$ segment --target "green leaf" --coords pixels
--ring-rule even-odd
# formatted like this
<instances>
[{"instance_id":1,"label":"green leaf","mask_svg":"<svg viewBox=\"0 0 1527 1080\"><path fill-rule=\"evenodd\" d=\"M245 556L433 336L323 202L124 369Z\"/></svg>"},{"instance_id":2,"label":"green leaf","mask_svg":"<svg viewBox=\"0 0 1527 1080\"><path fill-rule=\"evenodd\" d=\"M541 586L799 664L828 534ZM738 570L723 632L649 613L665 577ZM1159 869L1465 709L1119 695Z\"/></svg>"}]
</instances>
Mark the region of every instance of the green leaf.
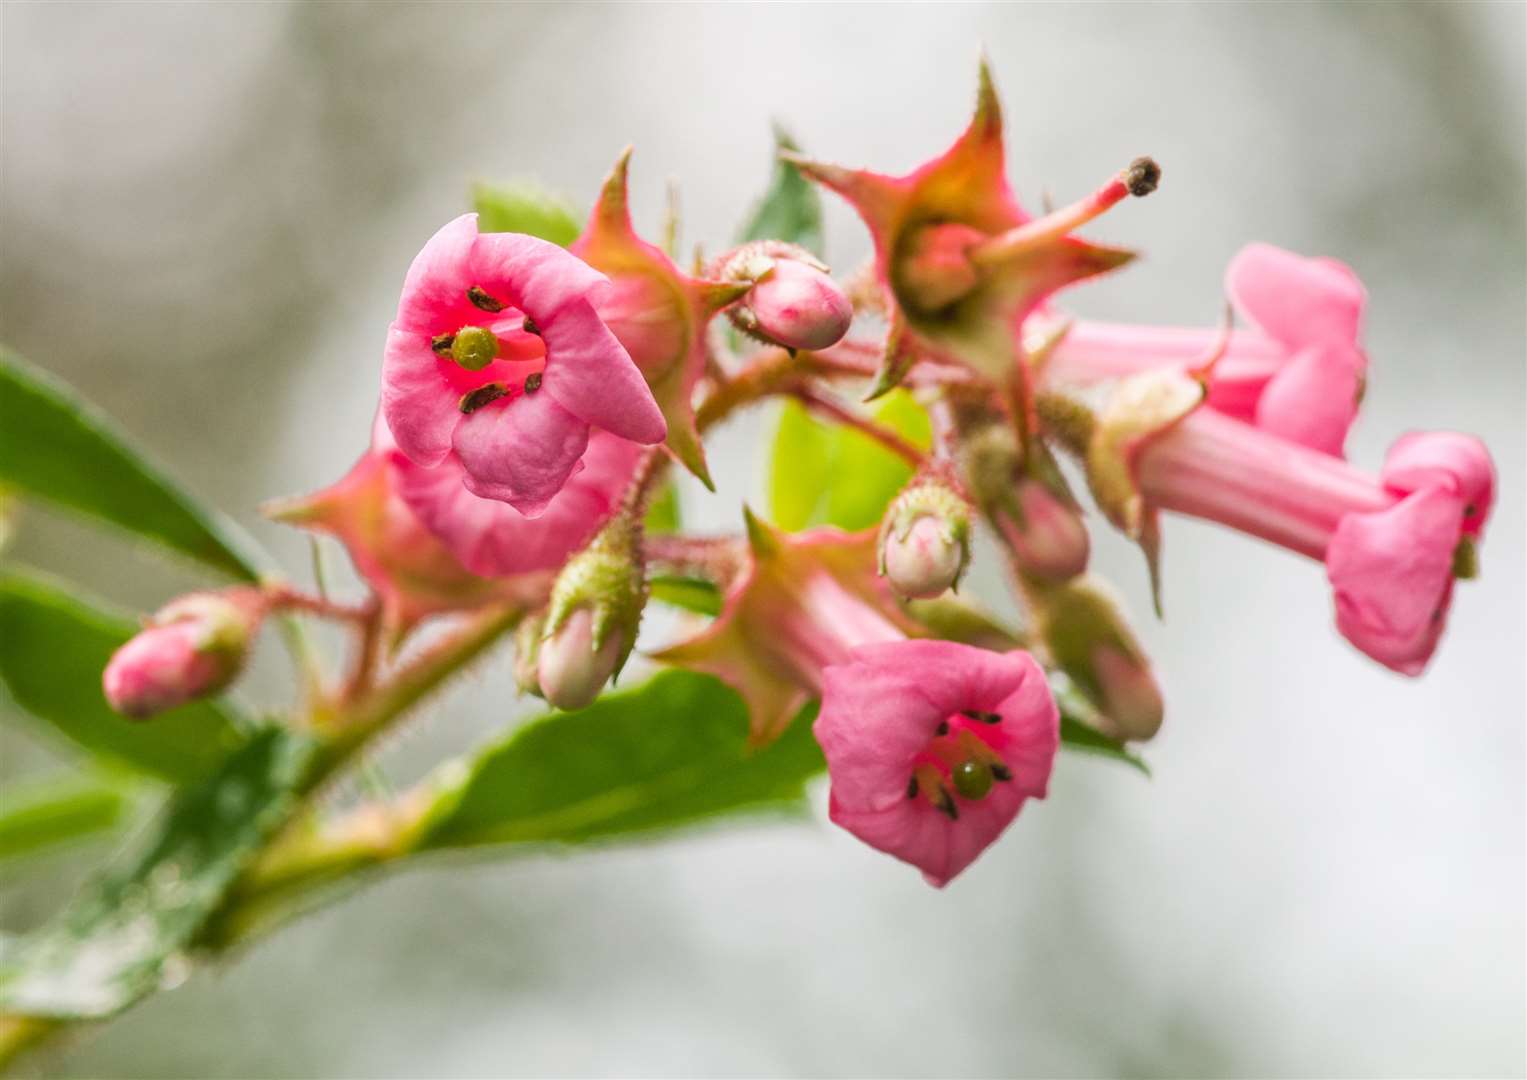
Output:
<instances>
[{"instance_id":1,"label":"green leaf","mask_svg":"<svg viewBox=\"0 0 1527 1080\"><path fill-rule=\"evenodd\" d=\"M806 180L794 166L776 157L770 186L741 230L739 236L740 241L775 239L797 244L821 256L823 239L821 198L816 186ZM776 150L798 151L799 147L783 129L776 126L774 134Z\"/></svg>"},{"instance_id":2,"label":"green leaf","mask_svg":"<svg viewBox=\"0 0 1527 1080\"><path fill-rule=\"evenodd\" d=\"M769 490L771 514L776 524L790 532L825 523L854 531L878 524L887 506L913 474L908 462L869 436L851 427L820 422L796 401L785 402L771 453ZM869 413L872 419L924 450L931 445L931 424L924 409L907 392L899 390L883 396Z\"/></svg>"},{"instance_id":3,"label":"green leaf","mask_svg":"<svg viewBox=\"0 0 1527 1080\"><path fill-rule=\"evenodd\" d=\"M673 575L655 575L648 580L651 598L676 607L707 615L717 615L721 611L723 598L720 591L714 583L705 579Z\"/></svg>"},{"instance_id":4,"label":"green leaf","mask_svg":"<svg viewBox=\"0 0 1527 1080\"><path fill-rule=\"evenodd\" d=\"M739 696L714 678L692 672L668 669L635 689L609 694L578 713L552 713L479 752L471 762L448 811L435 820L424 839L427 848L506 843L573 843L690 824L724 812L799 807L806 781L825 767L810 731L811 712L802 713L779 740L758 751L747 747L747 713Z\"/></svg>"},{"instance_id":5,"label":"green leaf","mask_svg":"<svg viewBox=\"0 0 1527 1080\"><path fill-rule=\"evenodd\" d=\"M129 531L236 578L252 580L269 560L235 524L216 511L205 507L174 484L129 445L105 417L61 383L4 347L0 349L0 480L34 499L49 502Z\"/></svg>"},{"instance_id":6,"label":"green leaf","mask_svg":"<svg viewBox=\"0 0 1527 1080\"><path fill-rule=\"evenodd\" d=\"M1108 758L1129 765L1147 777L1152 776L1149 767L1139 755L1128 749L1126 744L1102 733L1095 725L1098 713L1080 690L1062 673L1050 672L1050 685L1060 712L1060 740L1063 747L1079 752Z\"/></svg>"},{"instance_id":7,"label":"green leaf","mask_svg":"<svg viewBox=\"0 0 1527 1080\"><path fill-rule=\"evenodd\" d=\"M484 232L512 232L529 234L565 247L571 244L582 231L581 217L569 201L531 181L517 181L507 184L474 184L472 200L479 217L479 229Z\"/></svg>"},{"instance_id":8,"label":"green leaf","mask_svg":"<svg viewBox=\"0 0 1527 1080\"><path fill-rule=\"evenodd\" d=\"M176 958L218 905L232 882L274 829L286 821L316 755L314 741L276 727L259 732L200 785L182 792L171 804L151 846L142 857L92 883L51 922L10 949L0 961L0 1011L24 1016L69 1019L110 1017L157 988L175 972Z\"/></svg>"},{"instance_id":9,"label":"green leaf","mask_svg":"<svg viewBox=\"0 0 1527 1080\"><path fill-rule=\"evenodd\" d=\"M32 853L112 829L119 824L129 804L128 796L121 785L99 782L87 782L71 776L67 779L32 782L24 786L10 784L0 805L0 859Z\"/></svg>"},{"instance_id":10,"label":"green leaf","mask_svg":"<svg viewBox=\"0 0 1527 1080\"><path fill-rule=\"evenodd\" d=\"M91 753L177 783L205 776L241 741L238 726L226 706L205 702L193 703L146 721L131 721L114 712L104 700L100 675L112 653L138 630L132 622L98 607L80 596L79 590L43 577L0 571L0 675L18 706Z\"/></svg>"}]
</instances>

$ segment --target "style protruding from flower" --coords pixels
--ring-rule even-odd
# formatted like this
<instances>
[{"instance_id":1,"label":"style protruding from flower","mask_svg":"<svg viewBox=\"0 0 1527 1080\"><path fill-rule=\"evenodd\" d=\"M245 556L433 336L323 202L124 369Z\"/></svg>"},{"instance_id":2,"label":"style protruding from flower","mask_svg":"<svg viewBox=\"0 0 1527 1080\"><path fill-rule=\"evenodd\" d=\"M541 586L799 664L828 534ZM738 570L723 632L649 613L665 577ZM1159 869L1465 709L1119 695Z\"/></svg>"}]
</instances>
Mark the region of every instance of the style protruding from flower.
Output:
<instances>
[{"instance_id":1,"label":"style protruding from flower","mask_svg":"<svg viewBox=\"0 0 1527 1080\"><path fill-rule=\"evenodd\" d=\"M1225 333L1221 330L1111 324L1081 320L1061 323L1061 333L1041 368L1041 385L1089 384L1157 369L1191 370L1219 352L1208 378L1208 406L1292 441L1339 457L1357 410L1366 376L1367 358L1360 341L1366 292L1354 271L1331 258L1307 258L1267 244L1253 244L1236 253L1225 274L1225 290L1235 311L1250 327Z\"/></svg>"},{"instance_id":2,"label":"style protruding from flower","mask_svg":"<svg viewBox=\"0 0 1527 1080\"><path fill-rule=\"evenodd\" d=\"M591 426L645 445L662 441L666 431L663 417L636 365L593 307L610 286L605 276L559 246L519 233L480 234L475 213L451 221L431 238L409 268L395 321L389 331L383 374L382 411L400 450L416 464L432 468L454 458L462 468L462 482L476 496L505 501L527 516L540 514L577 468L587 448Z\"/></svg>"},{"instance_id":3,"label":"style protruding from flower","mask_svg":"<svg viewBox=\"0 0 1527 1080\"><path fill-rule=\"evenodd\" d=\"M219 591L192 593L171 602L146 621L145 628L116 650L104 670L102 682L105 698L115 711L136 719L147 718L221 691L236 677L245 664L253 638L266 612L266 601L257 588L235 587Z\"/></svg>"},{"instance_id":4,"label":"style protruding from flower","mask_svg":"<svg viewBox=\"0 0 1527 1080\"><path fill-rule=\"evenodd\" d=\"M891 503L883 519L879 540L879 570L897 593L910 599L932 599L957 586L970 560L971 507L952 477L934 465L916 475Z\"/></svg>"},{"instance_id":5,"label":"style protruding from flower","mask_svg":"<svg viewBox=\"0 0 1527 1080\"><path fill-rule=\"evenodd\" d=\"M802 247L777 241L754 241L718 259L718 275L722 280L751 283L751 287L741 300L726 310L735 327L763 342L794 350L823 350L837 343L847 333L853 316L852 304L844 291L829 275L828 267Z\"/></svg>"},{"instance_id":6,"label":"style protruding from flower","mask_svg":"<svg viewBox=\"0 0 1527 1080\"><path fill-rule=\"evenodd\" d=\"M717 312L746 293L751 284L696 278L684 273L663 250L639 237L632 226L628 199L629 148L623 152L604 183L586 228L570 250L610 279L611 289L596 299L597 312L630 355L646 381L666 424L666 446L677 460L714 490L695 423L693 407L694 391L705 369L705 327Z\"/></svg>"},{"instance_id":7,"label":"style protruding from flower","mask_svg":"<svg viewBox=\"0 0 1527 1080\"><path fill-rule=\"evenodd\" d=\"M897 177L817 162L789 153L783 155L806 175L837 192L854 206L872 233L877 277L885 294L891 321L882 369L871 395L893 388L917 360L925 357L964 363L1004 385L1012 376L1013 359L1021 344L1018 331L1024 318L1056 290L1119 267L1133 258L1131 252L1094 245L1069 234L1132 193L1147 194L1159 179L1159 166L1141 158L1087 198L1038 219L1031 219L1014 198L1006 177L1000 106L985 62L980 66L977 108L969 126L949 150L906 175Z\"/></svg>"},{"instance_id":8,"label":"style protruding from flower","mask_svg":"<svg viewBox=\"0 0 1527 1080\"><path fill-rule=\"evenodd\" d=\"M941 888L966 868L1011 824L1027 798L1044 798L1059 741L1059 714L1041 667L1026 651L999 653L946 641L909 640L860 646L846 660L825 669L821 710L813 729L826 757L831 783L829 813L832 820L869 845L920 868L930 883Z\"/></svg>"},{"instance_id":9,"label":"style protruding from flower","mask_svg":"<svg viewBox=\"0 0 1527 1080\"><path fill-rule=\"evenodd\" d=\"M584 549L570 559L558 576L550 597L536 661L539 685L545 700L562 709L573 710L585 707L596 698L605 684L621 670L634 644L647 595L643 563L638 549L639 531L626 512L614 517Z\"/></svg>"}]
</instances>

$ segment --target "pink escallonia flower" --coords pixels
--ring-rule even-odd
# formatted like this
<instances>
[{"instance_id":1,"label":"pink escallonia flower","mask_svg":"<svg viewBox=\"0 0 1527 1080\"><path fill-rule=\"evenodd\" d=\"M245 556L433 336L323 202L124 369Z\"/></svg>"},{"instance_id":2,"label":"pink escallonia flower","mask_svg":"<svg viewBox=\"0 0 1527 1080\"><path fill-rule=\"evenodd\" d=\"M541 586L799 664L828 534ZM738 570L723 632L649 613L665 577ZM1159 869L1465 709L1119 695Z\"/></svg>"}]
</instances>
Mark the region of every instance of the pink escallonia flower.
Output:
<instances>
[{"instance_id":1,"label":"pink escallonia flower","mask_svg":"<svg viewBox=\"0 0 1527 1080\"><path fill-rule=\"evenodd\" d=\"M1134 474L1140 495L1149 505L1215 521L1324 562L1333 592L1338 630L1360 650L1391 669L1413 677L1423 671L1442 634L1456 578L1475 574L1475 551L1493 502L1494 470L1488 451L1475 437L1452 433L1412 433L1395 442L1377 479L1333 456L1305 448L1209 409L1195 409L1178 423L1142 441L1134 451Z\"/></svg>"},{"instance_id":2,"label":"pink escallonia flower","mask_svg":"<svg viewBox=\"0 0 1527 1080\"><path fill-rule=\"evenodd\" d=\"M1306 258L1267 244L1253 244L1241 250L1229 263L1224 286L1235 311L1252 326L1225 334L1223 330L1127 325L1077 321L1068 325L1043 363L1041 383L1088 383L1160 368L1193 369L1219 352L1208 378L1208 405L1289 440L1338 456L1355 417L1368 363L1360 341L1366 292L1353 270L1330 258Z\"/></svg>"},{"instance_id":3,"label":"pink escallonia flower","mask_svg":"<svg viewBox=\"0 0 1527 1080\"><path fill-rule=\"evenodd\" d=\"M144 719L214 693L226 687L244 666L252 639L266 611L266 601L258 589L240 586L214 592L191 593L169 603L146 622L145 628L115 651L101 676L104 696L115 711L134 718Z\"/></svg>"},{"instance_id":4,"label":"pink escallonia flower","mask_svg":"<svg viewBox=\"0 0 1527 1080\"><path fill-rule=\"evenodd\" d=\"M581 474L552 500L545 517L531 521L504 503L475 497L462 486L460 465L450 459L433 469L417 465L400 452L380 414L373 425L372 444L344 477L329 487L309 495L270 502L262 509L269 518L335 536L344 544L356 568L381 600L386 638L394 643L422 619L438 613L471 609L496 600L531 599L548 589L552 571L597 525L595 510L578 491L588 480ZM606 443L633 446L605 433L595 433L587 459ZM426 527L431 515L438 519L443 537Z\"/></svg>"},{"instance_id":5,"label":"pink escallonia flower","mask_svg":"<svg viewBox=\"0 0 1527 1080\"><path fill-rule=\"evenodd\" d=\"M383 374L382 411L401 451L420 466L434 467L451 458L460 462L464 484L474 495L505 501L527 516L540 514L580 464L593 426L643 444L659 443L666 433L663 418L640 372L592 305L610 286L603 275L557 245L519 234L480 234L474 213L451 221L431 238L409 268L395 321L389 331Z\"/></svg>"},{"instance_id":6,"label":"pink escallonia flower","mask_svg":"<svg viewBox=\"0 0 1527 1080\"><path fill-rule=\"evenodd\" d=\"M1027 798L1044 798L1059 742L1059 714L1041 667L1025 652L998 653L946 641L924 640L865 645L854 650L846 661L826 668L822 708L813 729L826 757L831 781L830 818L871 846L921 868L928 882L941 888L974 861L1013 821Z\"/></svg>"}]
</instances>

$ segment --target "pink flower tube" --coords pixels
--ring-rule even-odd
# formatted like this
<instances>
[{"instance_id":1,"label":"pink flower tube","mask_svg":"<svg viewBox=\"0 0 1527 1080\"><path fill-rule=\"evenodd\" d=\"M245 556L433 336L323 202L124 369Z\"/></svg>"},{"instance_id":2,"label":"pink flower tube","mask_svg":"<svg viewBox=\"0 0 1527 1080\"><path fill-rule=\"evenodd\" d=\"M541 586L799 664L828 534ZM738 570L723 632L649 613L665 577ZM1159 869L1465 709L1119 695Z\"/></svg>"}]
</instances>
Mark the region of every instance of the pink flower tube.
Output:
<instances>
[{"instance_id":1,"label":"pink flower tube","mask_svg":"<svg viewBox=\"0 0 1527 1080\"><path fill-rule=\"evenodd\" d=\"M1278 436L1338 456L1355 416L1368 361L1359 340L1366 293L1357 276L1345 265L1329 258L1306 258L1270 245L1256 243L1241 250L1227 267L1225 288L1236 311L1252 328L1232 331L1227 340L1221 330L1113 324L1080 320L1072 323L1045 362L1042 379L1054 383L1087 383L1163 368L1186 369L1200 365L1225 346L1209 378L1208 405Z\"/></svg>"},{"instance_id":2,"label":"pink flower tube","mask_svg":"<svg viewBox=\"0 0 1527 1080\"><path fill-rule=\"evenodd\" d=\"M1493 499L1494 469L1487 449L1472 436L1445 432L1407 434L1393 445L1377 478L1333 457L1291 443L1210 409L1199 409L1137 449L1133 469L1141 493L1150 505L1221 523L1324 562L1333 591L1338 630L1362 652L1399 673L1415 676L1424 669L1442 634L1456 576L1472 576L1474 544L1482 534Z\"/></svg>"},{"instance_id":3,"label":"pink flower tube","mask_svg":"<svg viewBox=\"0 0 1527 1080\"><path fill-rule=\"evenodd\" d=\"M560 247L525 235L478 233L476 215L467 214L444 226L425 246L409 268L395 321L389 331L383 374L382 411L401 451L416 464L433 468L453 458L461 464L464 485L475 495L505 501L527 516L539 515L580 465L592 426L645 445L662 441L667 425L640 373L591 303L608 285L606 277Z\"/></svg>"}]
</instances>

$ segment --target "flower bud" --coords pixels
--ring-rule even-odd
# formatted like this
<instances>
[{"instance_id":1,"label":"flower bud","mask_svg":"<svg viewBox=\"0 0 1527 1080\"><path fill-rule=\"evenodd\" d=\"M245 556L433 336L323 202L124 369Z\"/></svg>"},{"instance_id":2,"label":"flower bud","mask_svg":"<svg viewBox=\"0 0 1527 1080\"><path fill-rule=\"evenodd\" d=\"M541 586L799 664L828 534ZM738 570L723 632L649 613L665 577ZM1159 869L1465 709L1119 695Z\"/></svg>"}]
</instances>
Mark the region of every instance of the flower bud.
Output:
<instances>
[{"instance_id":1,"label":"flower bud","mask_svg":"<svg viewBox=\"0 0 1527 1080\"><path fill-rule=\"evenodd\" d=\"M753 281L753 287L727 312L736 327L753 336L789 349L822 350L838 342L848 330L854 311L845 291L827 274L827 267L800 247L773 241L763 241L744 246L722 261L721 276L728 281Z\"/></svg>"},{"instance_id":2,"label":"flower bud","mask_svg":"<svg viewBox=\"0 0 1527 1080\"><path fill-rule=\"evenodd\" d=\"M955 223L923 225L909 235L894 265L896 292L902 302L925 314L942 310L974 290L980 281L979 273L968 256L969 249L987 239L989 235L969 226Z\"/></svg>"},{"instance_id":3,"label":"flower bud","mask_svg":"<svg viewBox=\"0 0 1527 1080\"><path fill-rule=\"evenodd\" d=\"M537 681L546 700L561 709L579 709L594 701L606 681L618 674L633 647L646 597L644 568L637 550L637 529L623 513L609 522L584 550L571 558L560 573L552 591L536 662Z\"/></svg>"},{"instance_id":4,"label":"flower bud","mask_svg":"<svg viewBox=\"0 0 1527 1080\"><path fill-rule=\"evenodd\" d=\"M544 633L545 621L544 612L525 617L515 631L515 657L513 665L513 675L518 691L542 697L538 670L541 639Z\"/></svg>"},{"instance_id":5,"label":"flower bud","mask_svg":"<svg viewBox=\"0 0 1527 1080\"><path fill-rule=\"evenodd\" d=\"M1140 648L1118 604L1101 583L1089 577L1079 577L1055 588L1037 592L1040 630L1053 659L1099 709L1107 723L1107 733L1128 740L1148 739L1158 731L1164 716L1164 701L1148 661Z\"/></svg>"},{"instance_id":6,"label":"flower bud","mask_svg":"<svg viewBox=\"0 0 1527 1080\"><path fill-rule=\"evenodd\" d=\"M956 586L970 559L970 505L947 478L931 470L913 479L894 501L883 519L879 553L880 571L899 594L912 599L931 599Z\"/></svg>"},{"instance_id":7,"label":"flower bud","mask_svg":"<svg viewBox=\"0 0 1527 1080\"><path fill-rule=\"evenodd\" d=\"M1003 513L997 520L1016 562L1026 575L1045 581L1064 581L1081 573L1086 569L1090 553L1090 539L1079 513L1038 480L1026 477L1017 484L1014 500L1017 513Z\"/></svg>"},{"instance_id":8,"label":"flower bud","mask_svg":"<svg viewBox=\"0 0 1527 1080\"><path fill-rule=\"evenodd\" d=\"M244 665L252 638L264 614L264 601L256 589L236 588L217 593L194 593L178 599L159 611L142 630L114 653L103 673L103 693L113 709L132 718L146 718L219 691L230 683Z\"/></svg>"}]
</instances>

